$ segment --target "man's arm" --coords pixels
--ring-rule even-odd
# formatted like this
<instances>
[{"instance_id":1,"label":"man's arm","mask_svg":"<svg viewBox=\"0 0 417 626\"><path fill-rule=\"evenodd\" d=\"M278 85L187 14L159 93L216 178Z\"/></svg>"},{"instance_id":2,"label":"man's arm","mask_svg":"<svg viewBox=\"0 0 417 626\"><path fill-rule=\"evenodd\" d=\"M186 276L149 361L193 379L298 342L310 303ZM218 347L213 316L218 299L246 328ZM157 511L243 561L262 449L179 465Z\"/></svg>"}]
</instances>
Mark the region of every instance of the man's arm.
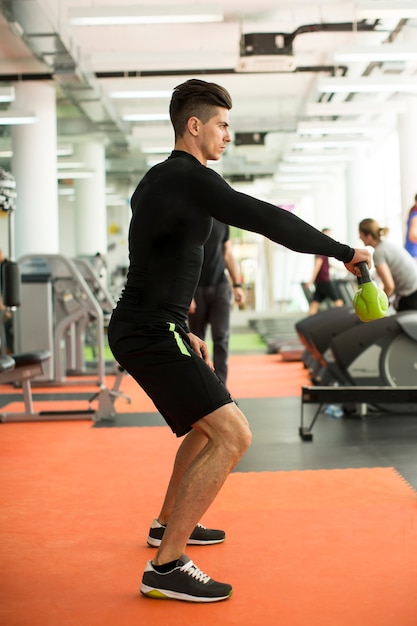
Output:
<instances>
[{"instance_id":1,"label":"man's arm","mask_svg":"<svg viewBox=\"0 0 417 626\"><path fill-rule=\"evenodd\" d=\"M232 250L232 245L230 240L227 240L223 245L223 255L226 268L228 271L232 283L234 295L234 299L237 304L244 305L246 297L242 287L240 280L240 273L238 265Z\"/></svg>"},{"instance_id":2,"label":"man's arm","mask_svg":"<svg viewBox=\"0 0 417 626\"><path fill-rule=\"evenodd\" d=\"M197 170L192 182L199 204L213 217L226 224L261 234L275 242L297 252L334 257L345 264L346 269L356 276L360 276L360 270L354 265L363 260L371 267L371 254L364 249L354 249L331 238L292 213L284 209L235 190L215 172L207 168Z\"/></svg>"}]
</instances>

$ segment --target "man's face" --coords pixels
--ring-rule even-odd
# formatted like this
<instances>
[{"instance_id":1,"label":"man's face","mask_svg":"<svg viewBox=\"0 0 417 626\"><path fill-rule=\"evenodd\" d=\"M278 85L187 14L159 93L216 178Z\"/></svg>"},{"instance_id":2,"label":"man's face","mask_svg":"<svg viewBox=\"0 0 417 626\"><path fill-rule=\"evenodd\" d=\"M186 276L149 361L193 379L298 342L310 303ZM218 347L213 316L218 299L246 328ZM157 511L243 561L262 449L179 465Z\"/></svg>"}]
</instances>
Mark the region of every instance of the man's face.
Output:
<instances>
[{"instance_id":1,"label":"man's face","mask_svg":"<svg viewBox=\"0 0 417 626\"><path fill-rule=\"evenodd\" d=\"M229 121L228 110L219 107L215 115L208 120L205 124L200 123L199 132L199 147L206 160L218 160L224 151L227 143L232 140L229 129Z\"/></svg>"}]
</instances>

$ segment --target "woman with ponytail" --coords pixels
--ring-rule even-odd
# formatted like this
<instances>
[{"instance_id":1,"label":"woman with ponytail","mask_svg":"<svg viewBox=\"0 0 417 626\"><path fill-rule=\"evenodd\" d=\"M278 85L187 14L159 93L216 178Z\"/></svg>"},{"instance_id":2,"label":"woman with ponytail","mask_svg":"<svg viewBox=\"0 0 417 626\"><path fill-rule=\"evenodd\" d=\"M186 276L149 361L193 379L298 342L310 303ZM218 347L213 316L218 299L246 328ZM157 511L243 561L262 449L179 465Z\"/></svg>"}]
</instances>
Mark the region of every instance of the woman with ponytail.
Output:
<instances>
[{"instance_id":1,"label":"woman with ponytail","mask_svg":"<svg viewBox=\"0 0 417 626\"><path fill-rule=\"evenodd\" d=\"M394 307L397 311L412 310L417 310L417 267L412 257L404 248L385 239L389 231L388 227L381 227L374 219L368 218L361 221L359 225L359 236L364 245L374 247L373 260L376 271L382 282L383 288L388 297L394 296Z\"/></svg>"}]
</instances>

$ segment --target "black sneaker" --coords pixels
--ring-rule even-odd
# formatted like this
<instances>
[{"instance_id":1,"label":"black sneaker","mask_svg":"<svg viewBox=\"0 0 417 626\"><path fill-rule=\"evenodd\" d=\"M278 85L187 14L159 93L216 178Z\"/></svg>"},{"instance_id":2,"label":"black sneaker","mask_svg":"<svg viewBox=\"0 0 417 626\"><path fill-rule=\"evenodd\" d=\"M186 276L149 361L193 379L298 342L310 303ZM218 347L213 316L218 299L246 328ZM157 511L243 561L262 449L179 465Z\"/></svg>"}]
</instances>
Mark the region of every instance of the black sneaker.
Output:
<instances>
[{"instance_id":1,"label":"black sneaker","mask_svg":"<svg viewBox=\"0 0 417 626\"><path fill-rule=\"evenodd\" d=\"M209 529L200 524L197 524L192 533L187 543L189 545L210 545L220 543L225 540L225 532L221 530ZM165 525L161 525L155 518L151 525L147 541L148 545L152 547L159 547L166 527Z\"/></svg>"},{"instance_id":2,"label":"black sneaker","mask_svg":"<svg viewBox=\"0 0 417 626\"><path fill-rule=\"evenodd\" d=\"M183 555L177 562L175 568L169 572L162 574L155 571L151 561L148 561L144 571L142 582L140 590L142 594L155 599L173 599L201 603L222 601L230 597L232 593L232 589L231 585L215 581L197 567L189 557Z\"/></svg>"}]
</instances>

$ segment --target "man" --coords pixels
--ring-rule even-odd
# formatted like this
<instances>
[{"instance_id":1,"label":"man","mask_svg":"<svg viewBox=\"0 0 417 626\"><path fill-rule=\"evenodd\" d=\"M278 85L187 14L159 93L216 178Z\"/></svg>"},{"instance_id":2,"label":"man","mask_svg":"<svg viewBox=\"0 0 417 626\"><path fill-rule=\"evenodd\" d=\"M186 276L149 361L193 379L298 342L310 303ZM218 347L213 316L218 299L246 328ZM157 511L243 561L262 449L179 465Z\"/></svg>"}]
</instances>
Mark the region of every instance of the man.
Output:
<instances>
[{"instance_id":1,"label":"man","mask_svg":"<svg viewBox=\"0 0 417 626\"><path fill-rule=\"evenodd\" d=\"M232 284L234 301L241 306L245 301L245 294L242 287L238 265L234 256L230 239L228 226L214 219L211 233L204 246L204 258L199 281L190 309L188 317L189 328L192 333L204 340L208 325L210 325L213 344L213 360L214 370L221 382L226 386L230 327L231 293L230 282L225 272L226 268Z\"/></svg>"},{"instance_id":2,"label":"man","mask_svg":"<svg viewBox=\"0 0 417 626\"><path fill-rule=\"evenodd\" d=\"M206 529L197 524L250 444L251 433L246 419L212 369L206 343L188 331L187 315L199 278L203 257L203 246L210 233L213 217L225 223L266 235L275 242L300 252L336 256L354 275L360 275L356 263L363 261L371 264L368 250L355 250L330 238L287 211L234 190L215 172L207 166L208 160L218 160L231 140L228 112L232 106L231 97L224 87L193 78L175 88L170 102L170 115L175 135L174 150L168 159L150 169L140 182L131 198L132 214L129 236L130 262L126 285L112 317L108 330L109 344L117 361L144 389L176 435L184 438L178 450L173 470L159 516L152 524L147 542L158 547L155 557L146 564L140 592L154 598L166 597L197 602L210 602L228 599L232 592L232 585L215 581L199 569L185 554L187 543L214 543L224 541L225 532Z\"/></svg>"},{"instance_id":3,"label":"man","mask_svg":"<svg viewBox=\"0 0 417 626\"><path fill-rule=\"evenodd\" d=\"M6 267L7 261L2 249L0 249L0 354L4 355L7 354L12 354L14 350L14 332L12 315L10 310L5 307L3 299L3 278L4 268Z\"/></svg>"}]
</instances>

